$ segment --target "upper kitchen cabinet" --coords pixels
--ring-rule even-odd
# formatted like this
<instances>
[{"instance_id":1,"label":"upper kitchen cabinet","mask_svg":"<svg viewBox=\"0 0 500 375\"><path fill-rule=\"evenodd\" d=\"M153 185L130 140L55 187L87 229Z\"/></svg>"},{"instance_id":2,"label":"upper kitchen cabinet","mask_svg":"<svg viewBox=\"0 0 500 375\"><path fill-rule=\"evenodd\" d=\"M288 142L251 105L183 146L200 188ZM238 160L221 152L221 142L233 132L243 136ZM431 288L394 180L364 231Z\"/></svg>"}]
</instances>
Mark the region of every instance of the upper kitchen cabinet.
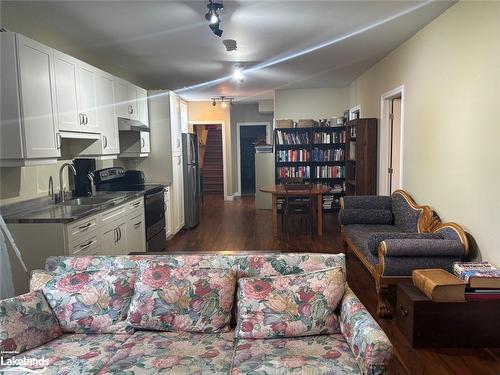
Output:
<instances>
[{"instance_id":1,"label":"upper kitchen cabinet","mask_svg":"<svg viewBox=\"0 0 500 375\"><path fill-rule=\"evenodd\" d=\"M170 117L171 135L172 155L180 155L182 152L181 131L180 106L180 102L179 98L175 93L171 92L169 97L170 101Z\"/></svg>"},{"instance_id":2,"label":"upper kitchen cabinet","mask_svg":"<svg viewBox=\"0 0 500 375\"><path fill-rule=\"evenodd\" d=\"M97 119L96 98L97 94L96 81L96 77L97 69L74 58L58 51L54 51L54 60L56 104L58 116L58 128L64 137L66 132L98 133L100 130Z\"/></svg>"},{"instance_id":3,"label":"upper kitchen cabinet","mask_svg":"<svg viewBox=\"0 0 500 375\"><path fill-rule=\"evenodd\" d=\"M137 87L136 86L137 98L137 107L138 121L147 126L149 126L148 106L147 91L144 89Z\"/></svg>"},{"instance_id":4,"label":"upper kitchen cabinet","mask_svg":"<svg viewBox=\"0 0 500 375\"><path fill-rule=\"evenodd\" d=\"M0 166L17 166L55 163L60 154L60 140L57 129L57 119L55 102L54 77L54 53L51 48L21 35L10 32L0 32L1 55L0 53L1 79L0 152Z\"/></svg>"},{"instance_id":5,"label":"upper kitchen cabinet","mask_svg":"<svg viewBox=\"0 0 500 375\"><path fill-rule=\"evenodd\" d=\"M138 121L143 125L149 126L148 114L147 91L126 81L117 78L115 82L116 110L118 118L120 118Z\"/></svg>"},{"instance_id":6,"label":"upper kitchen cabinet","mask_svg":"<svg viewBox=\"0 0 500 375\"><path fill-rule=\"evenodd\" d=\"M100 139L85 148L78 153L82 156L92 156L101 159L105 159L116 158L120 151L119 144L119 138L117 118L115 111L115 77L103 71L96 70L96 107L97 121L100 131Z\"/></svg>"}]
</instances>

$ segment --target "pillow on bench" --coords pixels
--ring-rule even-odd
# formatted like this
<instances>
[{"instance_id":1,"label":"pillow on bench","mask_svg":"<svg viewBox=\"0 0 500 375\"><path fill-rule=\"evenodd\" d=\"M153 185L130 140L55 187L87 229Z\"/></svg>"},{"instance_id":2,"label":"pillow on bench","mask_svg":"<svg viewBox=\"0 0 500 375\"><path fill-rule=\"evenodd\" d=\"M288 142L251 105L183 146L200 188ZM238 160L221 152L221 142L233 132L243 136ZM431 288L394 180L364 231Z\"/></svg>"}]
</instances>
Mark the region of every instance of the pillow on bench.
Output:
<instances>
[{"instance_id":1,"label":"pillow on bench","mask_svg":"<svg viewBox=\"0 0 500 375\"><path fill-rule=\"evenodd\" d=\"M342 267L334 268L302 274L257 278L241 278L238 282L238 320L235 334L240 338L277 338L336 333L340 333L340 327L335 311L345 291L345 276Z\"/></svg>"},{"instance_id":2,"label":"pillow on bench","mask_svg":"<svg viewBox=\"0 0 500 375\"><path fill-rule=\"evenodd\" d=\"M41 291L35 291L29 293L0 301L0 356L8 357L42 345L62 335L61 329L58 321L47 302Z\"/></svg>"},{"instance_id":3,"label":"pillow on bench","mask_svg":"<svg viewBox=\"0 0 500 375\"><path fill-rule=\"evenodd\" d=\"M169 265L157 260L140 261L135 291L128 317L128 324L135 328L168 331L202 332L206 333L221 332L229 330L236 283L236 271L229 269L197 269L173 268Z\"/></svg>"},{"instance_id":4,"label":"pillow on bench","mask_svg":"<svg viewBox=\"0 0 500 375\"><path fill-rule=\"evenodd\" d=\"M126 333L126 324L125 320L133 293L136 276L136 269L118 269L116 270L109 270L74 272L58 275L39 270L33 271L30 286L32 290L40 288L59 321L63 332L76 333Z\"/></svg>"}]
</instances>

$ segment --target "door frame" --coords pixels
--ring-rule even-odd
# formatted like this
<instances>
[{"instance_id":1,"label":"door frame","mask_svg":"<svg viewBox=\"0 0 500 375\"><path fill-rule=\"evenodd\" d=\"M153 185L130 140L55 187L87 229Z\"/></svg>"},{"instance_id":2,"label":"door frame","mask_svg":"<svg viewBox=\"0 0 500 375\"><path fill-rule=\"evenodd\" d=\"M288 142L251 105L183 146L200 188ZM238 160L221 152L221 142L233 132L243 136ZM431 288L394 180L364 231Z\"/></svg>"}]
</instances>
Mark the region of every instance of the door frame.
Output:
<instances>
[{"instance_id":1,"label":"door frame","mask_svg":"<svg viewBox=\"0 0 500 375\"><path fill-rule=\"evenodd\" d=\"M404 146L404 131L405 109L405 89L404 85L401 85L381 95L380 123L379 152L380 158L379 165L378 188L378 194L391 194L389 190L390 182L389 184L390 175L388 171L391 153L389 148L391 140L391 134L389 130L390 124L390 120L389 116L391 112L390 104L392 99L399 97L401 97L401 116L400 137L399 141L400 147L400 171L399 182L400 188L403 188L403 182L404 168L403 164Z\"/></svg>"},{"instance_id":2,"label":"door frame","mask_svg":"<svg viewBox=\"0 0 500 375\"><path fill-rule=\"evenodd\" d=\"M241 161L240 150L241 126L266 126L266 143L271 144L271 122L236 122L237 131L237 136L236 140L237 146L236 153L237 151L237 167L238 189L234 196L241 196Z\"/></svg>"},{"instance_id":3,"label":"door frame","mask_svg":"<svg viewBox=\"0 0 500 375\"><path fill-rule=\"evenodd\" d=\"M228 196L227 174L227 170L226 168L228 164L226 159L228 154L226 148L227 147L226 142L226 130L225 121L221 120L205 120L203 121L188 121L188 124L195 126L200 125L220 125L222 130L222 140L223 162L223 176L224 196L224 200L231 201L233 198Z\"/></svg>"}]
</instances>

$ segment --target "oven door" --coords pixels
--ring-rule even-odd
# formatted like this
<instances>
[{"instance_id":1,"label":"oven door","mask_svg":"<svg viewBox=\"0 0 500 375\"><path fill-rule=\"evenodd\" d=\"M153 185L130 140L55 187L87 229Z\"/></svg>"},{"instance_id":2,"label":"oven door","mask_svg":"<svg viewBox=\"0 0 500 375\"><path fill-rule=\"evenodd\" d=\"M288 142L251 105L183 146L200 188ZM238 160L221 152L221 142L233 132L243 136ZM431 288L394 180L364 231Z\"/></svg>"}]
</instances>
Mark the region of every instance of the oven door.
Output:
<instances>
[{"instance_id":1,"label":"oven door","mask_svg":"<svg viewBox=\"0 0 500 375\"><path fill-rule=\"evenodd\" d=\"M164 193L164 190L151 194L145 194L145 212L146 234L146 238L149 239L156 234L162 229L164 230L165 222L164 194Z\"/></svg>"}]
</instances>

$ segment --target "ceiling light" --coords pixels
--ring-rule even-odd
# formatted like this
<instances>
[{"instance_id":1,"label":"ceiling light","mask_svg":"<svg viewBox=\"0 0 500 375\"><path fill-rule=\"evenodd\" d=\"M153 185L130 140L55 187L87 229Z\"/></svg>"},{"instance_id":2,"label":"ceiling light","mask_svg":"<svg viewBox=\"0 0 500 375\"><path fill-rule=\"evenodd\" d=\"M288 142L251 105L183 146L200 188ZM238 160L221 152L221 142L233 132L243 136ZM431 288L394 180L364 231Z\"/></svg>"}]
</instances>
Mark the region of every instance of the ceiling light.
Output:
<instances>
[{"instance_id":1,"label":"ceiling light","mask_svg":"<svg viewBox=\"0 0 500 375\"><path fill-rule=\"evenodd\" d=\"M241 67L237 66L234 70L232 76L234 80L241 82L244 80L244 76Z\"/></svg>"},{"instance_id":2,"label":"ceiling light","mask_svg":"<svg viewBox=\"0 0 500 375\"><path fill-rule=\"evenodd\" d=\"M223 10L223 4L220 2L214 2L213 0L209 0L207 5L208 11L205 15L205 19L210 22L209 26L213 33L221 38L223 32L220 28L220 18L218 12L219 10Z\"/></svg>"}]
</instances>

